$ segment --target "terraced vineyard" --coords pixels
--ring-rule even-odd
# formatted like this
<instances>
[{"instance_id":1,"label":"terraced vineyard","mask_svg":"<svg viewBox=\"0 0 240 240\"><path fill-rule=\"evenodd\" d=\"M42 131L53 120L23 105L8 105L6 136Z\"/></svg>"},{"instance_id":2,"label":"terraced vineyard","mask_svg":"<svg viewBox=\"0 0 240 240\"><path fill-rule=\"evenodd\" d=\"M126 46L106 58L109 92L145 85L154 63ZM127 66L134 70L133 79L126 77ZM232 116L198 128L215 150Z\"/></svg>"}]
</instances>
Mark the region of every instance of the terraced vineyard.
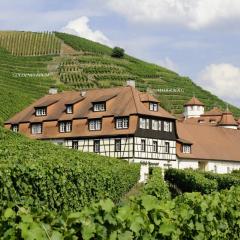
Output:
<instances>
[{"instance_id":1,"label":"terraced vineyard","mask_svg":"<svg viewBox=\"0 0 240 240\"><path fill-rule=\"evenodd\" d=\"M137 88L142 91L149 91L159 99L162 106L169 111L177 115L182 113L183 109L182 105L194 95L206 104L207 110L215 106L225 109L226 103L217 97L193 83L188 77L183 77L165 68L139 60L127 55L121 59L111 57L111 48L82 38L62 33L46 34L48 33L41 33L36 37L36 33L32 33L35 40L35 45L31 44L30 37L28 37L28 49L23 43L23 36L31 36L31 33L17 32L0 32L0 44L1 42L1 35L5 34L8 44L2 44L6 50L0 49L0 84L1 88L0 97L0 118L7 119L15 113L21 110L34 100L44 95L52 84L57 84L60 89L88 89L88 88L120 86L125 84L126 80L135 80ZM229 105L229 107L236 117L240 117L240 110L233 106ZM20 56L18 55L42 55L40 56ZM31 76L24 73L35 73ZM15 38L10 39L13 33ZM59 45L60 41L62 45L60 50ZM45 74L50 72L50 77Z\"/></svg>"},{"instance_id":2,"label":"terraced vineyard","mask_svg":"<svg viewBox=\"0 0 240 240\"><path fill-rule=\"evenodd\" d=\"M15 57L8 53L4 50L0 49L0 112L0 118L6 119L22 109L27 106L35 100L47 93L49 88L54 82L49 75L47 69L48 62L51 60L51 57Z\"/></svg>"},{"instance_id":3,"label":"terraced vineyard","mask_svg":"<svg viewBox=\"0 0 240 240\"><path fill-rule=\"evenodd\" d=\"M80 52L74 56L71 56L63 58L59 67L59 76L61 82L73 88L83 88L120 86L130 79L136 81L137 88L142 91L149 91L159 99L163 107L175 114L181 114L183 110L183 104L193 96L193 94L206 104L207 110L215 106L225 109L226 103L217 97L193 83L188 77L183 77L174 72L162 67L152 64L150 64L126 55L123 59L111 58L111 49L105 46L74 36L62 33L56 33L56 36L62 39L67 44L78 51ZM240 110L234 106L230 106L231 111L233 111L236 116L240 116Z\"/></svg>"}]
</instances>

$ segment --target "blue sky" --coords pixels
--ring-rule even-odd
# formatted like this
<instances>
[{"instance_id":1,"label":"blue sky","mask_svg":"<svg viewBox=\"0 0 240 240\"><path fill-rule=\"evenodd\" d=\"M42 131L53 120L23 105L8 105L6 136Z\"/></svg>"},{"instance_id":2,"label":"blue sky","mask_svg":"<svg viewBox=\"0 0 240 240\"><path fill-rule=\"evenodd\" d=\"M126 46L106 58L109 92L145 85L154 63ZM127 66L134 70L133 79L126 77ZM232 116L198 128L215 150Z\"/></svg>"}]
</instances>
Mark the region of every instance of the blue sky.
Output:
<instances>
[{"instance_id":1,"label":"blue sky","mask_svg":"<svg viewBox=\"0 0 240 240\"><path fill-rule=\"evenodd\" d=\"M240 53L239 49L240 35L240 0L234 0L118 0L70 0L66 1L60 0L13 0L0 2L0 30L23 30L40 31L53 30L69 32L78 35L113 46L122 46L130 55L173 69L182 75L189 76L197 83L222 98L240 107L240 96L238 89L240 82Z\"/></svg>"}]
</instances>

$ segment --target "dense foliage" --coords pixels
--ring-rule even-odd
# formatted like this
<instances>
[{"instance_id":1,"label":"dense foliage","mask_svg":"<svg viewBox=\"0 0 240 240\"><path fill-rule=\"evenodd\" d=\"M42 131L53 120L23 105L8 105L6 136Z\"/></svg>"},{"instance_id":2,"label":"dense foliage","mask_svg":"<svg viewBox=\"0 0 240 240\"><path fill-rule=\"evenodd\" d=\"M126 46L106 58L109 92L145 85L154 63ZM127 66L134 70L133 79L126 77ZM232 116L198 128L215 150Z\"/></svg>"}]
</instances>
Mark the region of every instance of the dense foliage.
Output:
<instances>
[{"instance_id":1,"label":"dense foliage","mask_svg":"<svg viewBox=\"0 0 240 240\"><path fill-rule=\"evenodd\" d=\"M187 193L169 201L161 201L153 196L143 194L139 197L133 199L122 206L117 206L110 199L103 200L86 208L80 212L74 212L67 215L59 215L55 213L40 209L36 212L21 208L16 207L12 208L2 209L0 213L0 234L5 239L33 239L37 240L50 239L81 239L88 240L93 239L129 240L135 239L142 240L154 239L171 240L202 240L206 239L217 240L238 240L240 237L240 187L220 192L215 192L209 195L202 195L199 193Z\"/></svg>"},{"instance_id":2,"label":"dense foliage","mask_svg":"<svg viewBox=\"0 0 240 240\"><path fill-rule=\"evenodd\" d=\"M112 50L111 56L117 58L123 58L124 56L124 49L119 47L114 47Z\"/></svg>"},{"instance_id":3,"label":"dense foliage","mask_svg":"<svg viewBox=\"0 0 240 240\"><path fill-rule=\"evenodd\" d=\"M218 189L218 185L216 180L214 179L211 180L205 177L200 173L193 170L172 169L168 169L165 173L165 179L171 183L174 184L184 192L195 192L193 191L204 193L209 193Z\"/></svg>"},{"instance_id":4,"label":"dense foliage","mask_svg":"<svg viewBox=\"0 0 240 240\"><path fill-rule=\"evenodd\" d=\"M164 181L161 168L155 168L157 167L153 168L152 174L148 180L146 185L144 186L143 191L144 194L155 196L157 199L161 200L165 200L170 199L170 194L167 183Z\"/></svg>"},{"instance_id":5,"label":"dense foliage","mask_svg":"<svg viewBox=\"0 0 240 240\"><path fill-rule=\"evenodd\" d=\"M239 186L240 184L240 177L236 172L232 174L219 174L208 172L201 172L205 177L212 180L216 180L218 184L218 190L227 189L228 189L232 186Z\"/></svg>"},{"instance_id":6,"label":"dense foliage","mask_svg":"<svg viewBox=\"0 0 240 240\"><path fill-rule=\"evenodd\" d=\"M88 153L84 153L74 150L70 150L45 142L31 141L17 134L11 133L0 128L0 206L8 206L11 202L23 206L29 206L33 208L38 208L42 206L59 212L64 211L77 211L94 201L98 201L104 197L110 197L114 202L118 202L123 194L127 193L139 179L139 164L130 164L126 161L109 158Z\"/></svg>"}]
</instances>

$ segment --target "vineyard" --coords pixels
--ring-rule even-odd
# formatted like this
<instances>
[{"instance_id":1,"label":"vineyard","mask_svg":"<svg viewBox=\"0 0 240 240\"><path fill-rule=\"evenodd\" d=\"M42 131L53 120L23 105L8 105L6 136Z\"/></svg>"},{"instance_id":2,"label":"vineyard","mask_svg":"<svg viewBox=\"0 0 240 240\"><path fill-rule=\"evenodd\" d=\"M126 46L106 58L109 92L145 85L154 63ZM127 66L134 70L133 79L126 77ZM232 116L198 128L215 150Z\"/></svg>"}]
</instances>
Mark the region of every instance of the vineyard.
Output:
<instances>
[{"instance_id":1,"label":"vineyard","mask_svg":"<svg viewBox=\"0 0 240 240\"><path fill-rule=\"evenodd\" d=\"M58 73L61 82L74 89L95 87L104 88L114 86L121 86L129 79L136 81L137 88L141 91L149 91L159 99L162 106L169 111L171 111L175 114L181 114L183 110L183 104L191 98L195 93L195 96L205 103L207 110L215 106L225 109L226 103L210 93L195 84L187 77L183 77L171 71L159 66L152 64L150 64L126 55L123 59L119 59L111 57L111 49L103 45L78 37L62 33L56 33L56 36L62 39L67 44L79 52L79 53L73 56L62 58ZM240 112L238 108L230 106L231 111L233 111L236 116L240 116Z\"/></svg>"},{"instance_id":2,"label":"vineyard","mask_svg":"<svg viewBox=\"0 0 240 240\"><path fill-rule=\"evenodd\" d=\"M131 197L125 204L113 202L110 198L104 198L97 202L85 207L79 211L74 211L62 213L40 206L32 208L13 203L0 207L0 235L7 239L33 239L37 240L50 239L77 239L92 240L97 239L130 240L161 239L166 240L205 239L218 240L220 239L227 240L231 239L236 240L240 239L240 217L239 213L240 209L240 188L238 184L232 184L233 187L220 191L216 191L217 179L222 177L216 174L211 174L214 178L215 183L210 194L202 194L198 192L194 192L199 186L206 185L205 178L205 173L191 170L177 170L169 169L166 173L166 179L170 180L172 184L177 184L180 188L179 182L180 176L184 178L183 182L188 186L188 192L171 199L171 192L169 191L168 184L163 179L161 170L157 168L152 170L152 174L138 196ZM227 174L235 179L240 178L238 174Z\"/></svg>"},{"instance_id":3,"label":"vineyard","mask_svg":"<svg viewBox=\"0 0 240 240\"><path fill-rule=\"evenodd\" d=\"M47 70L48 63L51 59L51 57L19 57L13 56L4 50L0 48L0 101L1 105L0 110L0 118L5 120L14 114L18 112L23 109L30 104L35 100L41 97L47 93L51 85L55 83L52 79Z\"/></svg>"},{"instance_id":4,"label":"vineyard","mask_svg":"<svg viewBox=\"0 0 240 240\"><path fill-rule=\"evenodd\" d=\"M206 111L215 106L225 109L226 103L210 93L204 90L191 81L188 77L183 77L165 68L139 60L127 55L120 59L111 57L112 49L101 44L82 38L62 33L1 32L0 33L0 65L0 84L2 90L0 94L1 107L0 110L0 118L5 120L28 105L36 99L46 94L51 85L57 85L60 90L73 89L103 88L117 86L122 86L128 79L135 80L137 88L141 91L148 91L159 99L161 106L176 115L183 113L183 104L191 98L193 94L206 104ZM229 107L236 117L240 117L240 110L233 106L229 105Z\"/></svg>"},{"instance_id":5,"label":"vineyard","mask_svg":"<svg viewBox=\"0 0 240 240\"><path fill-rule=\"evenodd\" d=\"M50 33L48 32L44 33L22 32L2 32L4 31L0 32L0 47L5 49L12 54L16 56L29 56L52 55L59 55L61 50L61 42L57 37L56 38L54 33Z\"/></svg>"}]
</instances>

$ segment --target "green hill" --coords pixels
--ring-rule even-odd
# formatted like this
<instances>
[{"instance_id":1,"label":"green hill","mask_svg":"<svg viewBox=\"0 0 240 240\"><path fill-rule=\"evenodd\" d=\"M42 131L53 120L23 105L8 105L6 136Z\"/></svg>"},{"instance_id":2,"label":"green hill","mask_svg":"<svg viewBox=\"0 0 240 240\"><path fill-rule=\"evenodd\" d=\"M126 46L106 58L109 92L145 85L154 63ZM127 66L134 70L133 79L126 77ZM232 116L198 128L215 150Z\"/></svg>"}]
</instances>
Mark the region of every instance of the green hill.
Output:
<instances>
[{"instance_id":1,"label":"green hill","mask_svg":"<svg viewBox=\"0 0 240 240\"><path fill-rule=\"evenodd\" d=\"M183 110L183 104L193 96L193 94L206 104L207 110L215 106L225 109L226 103L214 95L198 86L187 77L183 77L172 71L154 64L148 63L127 55L121 59L111 57L112 49L103 45L86 39L63 33L49 33L13 32L0 32L0 45L2 48L0 51L0 85L2 90L0 93L0 115L3 119L7 119L15 113L21 110L35 99L47 93L48 88L53 84L57 85L60 89L78 89L99 88L123 85L129 79L136 81L137 88L142 91L149 91L159 99L162 106L176 115L181 114ZM236 117L240 117L240 109L229 104L229 107ZM8 39L8 45L1 43L1 35ZM24 50L26 47L27 40L28 51ZM23 35L26 41L22 41ZM35 39L31 46L32 39Z\"/></svg>"}]
</instances>

